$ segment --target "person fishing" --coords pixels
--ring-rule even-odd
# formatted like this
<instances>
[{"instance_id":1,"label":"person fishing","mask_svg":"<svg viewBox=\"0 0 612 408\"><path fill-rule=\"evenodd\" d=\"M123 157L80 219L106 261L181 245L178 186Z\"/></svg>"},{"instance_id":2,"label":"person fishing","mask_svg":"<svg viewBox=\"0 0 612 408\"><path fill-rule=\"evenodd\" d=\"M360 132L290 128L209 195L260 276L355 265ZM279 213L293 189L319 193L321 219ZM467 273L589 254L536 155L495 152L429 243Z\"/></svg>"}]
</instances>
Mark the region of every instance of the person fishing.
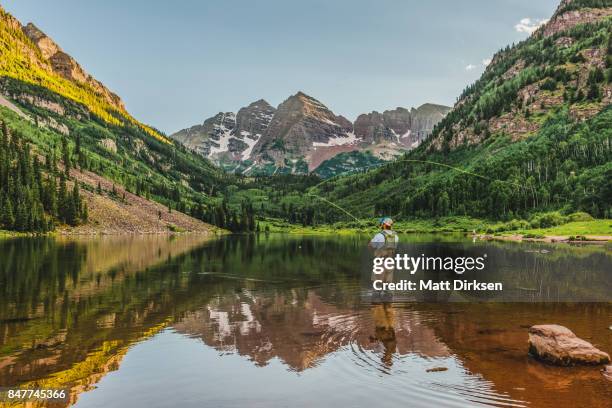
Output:
<instances>
[{"instance_id":1,"label":"person fishing","mask_svg":"<svg viewBox=\"0 0 612 408\"><path fill-rule=\"evenodd\" d=\"M369 244L370 248L375 250L375 252L382 249L391 250L394 252L396 247L399 240L397 233L393 229L393 220L389 217L384 217L380 219L379 223L381 231L376 234L371 240ZM379 256L388 256L385 254L381 253L375 255Z\"/></svg>"},{"instance_id":2,"label":"person fishing","mask_svg":"<svg viewBox=\"0 0 612 408\"><path fill-rule=\"evenodd\" d=\"M393 229L393 220L388 217L382 217L379 222L381 230L369 242L368 246L373 252L375 258L391 258L395 257L397 247L399 239L398 235ZM394 268L385 268L382 273L375 273L372 270L371 281L373 282L378 280L387 283L394 282ZM372 302L385 301L392 301L393 295L384 289L383 291L373 291L372 298Z\"/></svg>"}]
</instances>

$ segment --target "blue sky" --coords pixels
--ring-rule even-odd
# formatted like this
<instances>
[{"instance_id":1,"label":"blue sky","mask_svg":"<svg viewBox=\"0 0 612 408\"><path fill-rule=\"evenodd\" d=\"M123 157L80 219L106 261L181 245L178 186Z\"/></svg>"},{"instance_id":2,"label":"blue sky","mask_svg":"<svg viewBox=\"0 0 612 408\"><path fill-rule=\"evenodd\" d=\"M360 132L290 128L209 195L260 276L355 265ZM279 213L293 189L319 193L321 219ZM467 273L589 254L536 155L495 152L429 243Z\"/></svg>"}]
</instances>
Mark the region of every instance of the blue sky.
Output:
<instances>
[{"instance_id":1,"label":"blue sky","mask_svg":"<svg viewBox=\"0 0 612 408\"><path fill-rule=\"evenodd\" d=\"M140 120L153 125L168 133L198 123L220 111L234 111L262 97L275 106L299 90L316 97L337 113L353 119L359 114L371 111L414 106L429 102L451 105L464 87L478 78L484 69L484 63L498 49L527 37L529 30L554 12L559 0L370 0L256 0L185 0L181 1L129 0L84 1L80 0L0 0L1 5L24 23L32 21L82 64L85 69L122 97L131 113Z\"/></svg>"}]
</instances>

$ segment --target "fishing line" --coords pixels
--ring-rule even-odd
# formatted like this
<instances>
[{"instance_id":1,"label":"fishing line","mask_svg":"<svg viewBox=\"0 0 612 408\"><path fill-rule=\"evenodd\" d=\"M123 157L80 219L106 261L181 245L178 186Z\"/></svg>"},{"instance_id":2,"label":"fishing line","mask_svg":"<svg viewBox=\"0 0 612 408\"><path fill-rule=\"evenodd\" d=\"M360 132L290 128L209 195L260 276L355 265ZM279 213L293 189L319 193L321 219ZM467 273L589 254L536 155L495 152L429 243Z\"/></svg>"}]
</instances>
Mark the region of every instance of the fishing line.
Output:
<instances>
[{"instance_id":1,"label":"fishing line","mask_svg":"<svg viewBox=\"0 0 612 408\"><path fill-rule=\"evenodd\" d=\"M352 214L347 210L336 204L324 198L313 193L308 192L307 194L308 194L325 202L340 210L351 217L363 226L364 225L363 221L359 219Z\"/></svg>"},{"instance_id":2,"label":"fishing line","mask_svg":"<svg viewBox=\"0 0 612 408\"><path fill-rule=\"evenodd\" d=\"M349 174L354 171L356 172L374 167L382 167L395 164L396 163L404 163L408 162L430 164L444 167L466 174L481 178L486 180L493 181L497 181L515 186L521 188L525 187L525 186L512 182L506 180L502 180L496 179L456 167L447 164L431 161L426 160L408 159L399 160L387 163L381 163L365 166L355 170L351 170L340 174L328 179L324 180L320 183L311 188L317 188L322 185L328 182L344 176L344 175Z\"/></svg>"},{"instance_id":3,"label":"fishing line","mask_svg":"<svg viewBox=\"0 0 612 408\"><path fill-rule=\"evenodd\" d=\"M356 170L351 170L328 179L324 180L320 183L312 187L311 189L317 189L322 185L330 181L341 177L350 172L355 172L374 167L382 167L388 165L392 165L396 163L405 163L409 162L416 163L420 163L436 165L448 168L456 171L462 173L481 178L490 181L497 181L520 188L526 188L526 186L505 180L496 179L446 164L427 160L407 159L403 159L389 163L376 164L362 167ZM307 191L306 193L327 203L340 210L358 222L363 226L364 223L347 210L339 205L328 200L316 194L311 191ZM410 196L414 196L418 194L426 188L425 186Z\"/></svg>"}]
</instances>

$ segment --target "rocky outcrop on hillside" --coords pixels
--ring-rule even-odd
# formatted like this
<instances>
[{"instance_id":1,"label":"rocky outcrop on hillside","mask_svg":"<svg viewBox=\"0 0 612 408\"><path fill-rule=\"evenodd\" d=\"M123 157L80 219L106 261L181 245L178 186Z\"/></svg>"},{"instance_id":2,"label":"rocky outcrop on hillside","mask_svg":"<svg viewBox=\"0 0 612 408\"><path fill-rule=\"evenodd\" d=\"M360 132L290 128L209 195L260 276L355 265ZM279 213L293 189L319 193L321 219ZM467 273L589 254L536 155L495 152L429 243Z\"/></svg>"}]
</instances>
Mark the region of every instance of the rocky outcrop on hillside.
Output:
<instances>
[{"instance_id":1,"label":"rocky outcrop on hillside","mask_svg":"<svg viewBox=\"0 0 612 408\"><path fill-rule=\"evenodd\" d=\"M88 120L93 115L107 124L122 126L136 126L150 136L165 143L172 143L158 131L140 122L129 114L120 98L82 68L77 61L68 54L51 38L33 24L23 25L0 6L0 46L2 53L0 60L0 92L12 102L16 102L28 111L31 106L44 109L55 114L53 119L70 128L70 123L64 119ZM46 118L47 113L41 113L37 124L54 123ZM60 124L56 129L64 129Z\"/></svg>"},{"instance_id":2,"label":"rocky outcrop on hillside","mask_svg":"<svg viewBox=\"0 0 612 408\"><path fill-rule=\"evenodd\" d=\"M32 23L28 23L27 25L22 27L24 33L37 47L40 51L44 59L49 62L54 72L69 80L82 84L87 84L110 104L120 110L125 112L125 107L120 97L113 93L100 82L87 73L78 63L76 60L66 53L48 36Z\"/></svg>"},{"instance_id":3,"label":"rocky outcrop on hillside","mask_svg":"<svg viewBox=\"0 0 612 408\"><path fill-rule=\"evenodd\" d=\"M548 37L563 31L565 31L579 24L593 23L606 17L612 15L612 8L593 8L571 9L573 0L563 0L553 16L539 31L543 36Z\"/></svg>"},{"instance_id":4,"label":"rocky outcrop on hillside","mask_svg":"<svg viewBox=\"0 0 612 408\"><path fill-rule=\"evenodd\" d=\"M565 106L573 120L583 121L593 117L612 102L612 85L606 72L610 66L607 60L612 46L607 37L612 14L612 3L598 2L583 2L563 0L550 20L525 41L500 51L495 55L480 79L465 90L449 115L450 119L442 122L439 130L428 143L431 150L454 149L460 146L478 144L492 135L505 134L515 141L535 135L541 128L548 114ZM579 25L583 25L581 29L573 29Z\"/></svg>"}]
</instances>

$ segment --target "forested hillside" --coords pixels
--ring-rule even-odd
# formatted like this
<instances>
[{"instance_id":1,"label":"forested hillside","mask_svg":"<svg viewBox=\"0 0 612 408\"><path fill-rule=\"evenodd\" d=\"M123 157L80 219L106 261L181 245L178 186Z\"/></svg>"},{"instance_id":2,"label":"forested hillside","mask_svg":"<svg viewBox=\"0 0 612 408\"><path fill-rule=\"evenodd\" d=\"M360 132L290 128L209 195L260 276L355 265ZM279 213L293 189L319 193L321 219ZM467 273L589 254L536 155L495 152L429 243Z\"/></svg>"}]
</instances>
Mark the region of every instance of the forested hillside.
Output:
<instances>
[{"instance_id":1,"label":"forested hillside","mask_svg":"<svg viewBox=\"0 0 612 408\"><path fill-rule=\"evenodd\" d=\"M13 218L18 205L33 209L28 224L10 222L11 217L0 220L0 229L24 231L49 231L60 225L82 225L88 220L83 216L74 218L62 215L72 211L64 205L73 201L61 199L60 188L63 181L87 191L89 205L103 204L94 197L105 197L118 204L125 204L127 212L134 212L138 204L129 200L126 195L154 201L161 204L159 219L167 218L166 213L181 212L223 228L242 230L249 226L242 222L244 209L241 202L231 206L223 205L228 186L243 184L235 176L226 174L196 154L189 152L182 146L159 141L136 127L121 127L90 119L80 120L58 115L56 121L67 126L71 133L65 134L45 127L28 118L38 113L54 119L54 114L39 111L24 104L18 107L28 119L0 106L0 118L3 122L3 135L10 135L1 160L4 177L1 181L1 189L5 194L3 199L11 199ZM54 181L57 186L57 204L46 200L44 193ZM11 170L21 167L33 170L23 170L24 174L35 174L36 184ZM70 103L56 96L67 109L72 107ZM16 187L20 182L25 190L22 195ZM95 216L90 222L92 228L98 221ZM111 206L107 211L117 211ZM45 91L39 89L37 96ZM89 212L95 215L100 211ZM92 175L101 176L99 180ZM104 224L99 229L104 230Z\"/></svg>"}]
</instances>

